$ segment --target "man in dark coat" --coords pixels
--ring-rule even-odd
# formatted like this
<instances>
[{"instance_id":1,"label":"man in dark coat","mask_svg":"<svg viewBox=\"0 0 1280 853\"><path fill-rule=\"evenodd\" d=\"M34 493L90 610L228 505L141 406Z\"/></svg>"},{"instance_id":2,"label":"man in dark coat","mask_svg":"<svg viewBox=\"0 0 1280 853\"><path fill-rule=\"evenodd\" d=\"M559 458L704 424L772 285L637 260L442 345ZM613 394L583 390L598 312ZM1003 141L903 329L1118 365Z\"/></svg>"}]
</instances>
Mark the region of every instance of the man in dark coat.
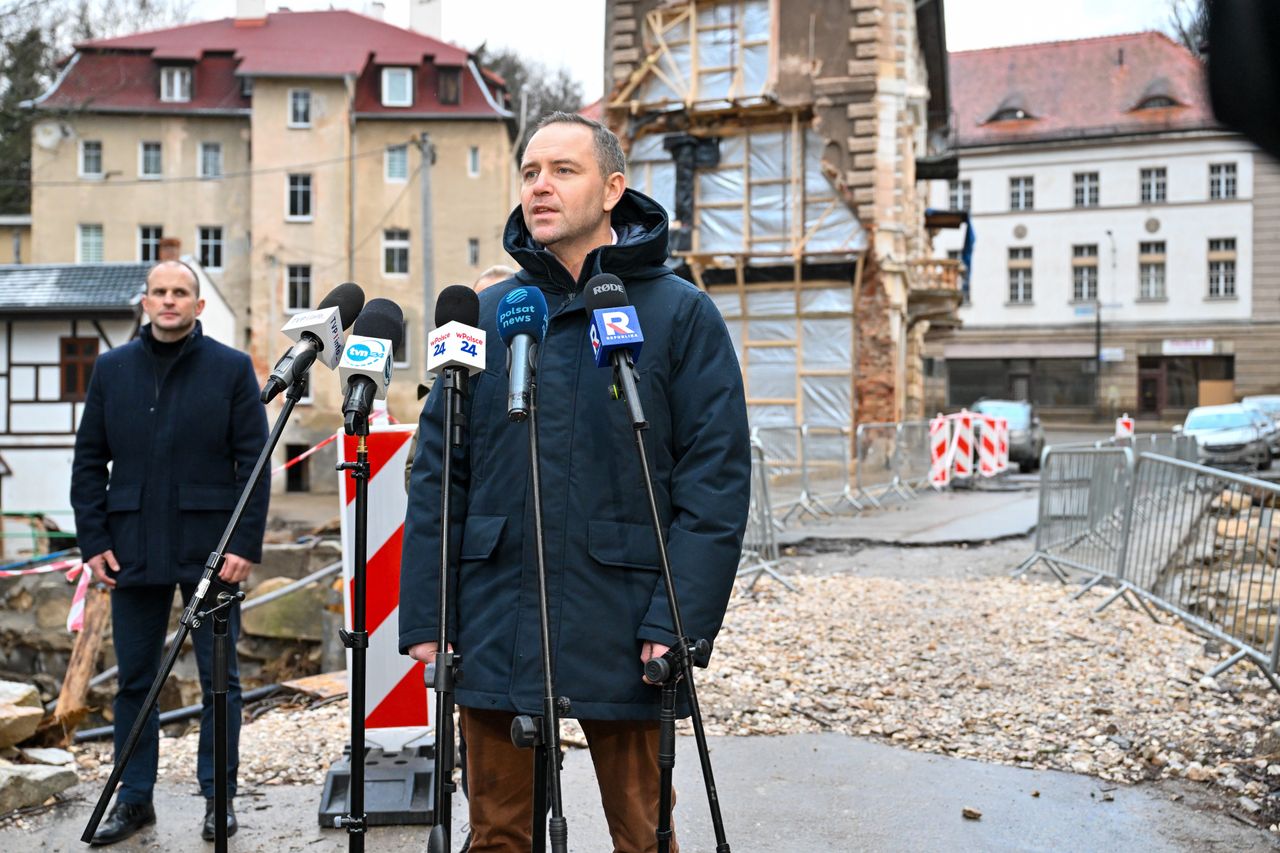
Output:
<instances>
[{"instance_id":1,"label":"man in dark coat","mask_svg":"<svg viewBox=\"0 0 1280 853\"><path fill-rule=\"evenodd\" d=\"M204 307L195 273L182 262L166 261L151 269L142 305L150 321L135 340L102 355L95 364L76 437L71 493L80 548L97 579L111 588L113 639L119 670L114 710L115 746L120 751L159 670L175 585L181 589L184 602L190 599L267 438L267 422L250 358L204 336L197 317ZM115 807L92 840L95 845L121 841L156 819L151 801L157 771L159 716L154 710L123 776ZM203 698L197 774L207 805L202 834L214 838L214 795L211 619L192 632ZM258 487L227 550L219 580L232 589L248 576L252 563L260 561L269 494L266 478ZM235 796L241 697L235 654L231 655L228 693L228 798ZM234 649L239 627L238 606L230 615L231 644ZM228 799L227 830L234 833L237 823ZM215 586L204 599L211 604L217 598Z\"/></svg>"},{"instance_id":2,"label":"man in dark coat","mask_svg":"<svg viewBox=\"0 0 1280 853\"><path fill-rule=\"evenodd\" d=\"M625 187L623 153L615 135L581 116L556 113L540 123L523 156L521 205L507 222L504 246L523 268L515 278L480 294L480 318L489 338L487 369L472 379L467 448L454 456L457 572L450 575L457 602L449 636L463 660L456 693L467 750L472 851L528 850L531 830L532 756L510 744L512 715L541 713L542 683L527 425L508 422L506 402L506 353L496 332L496 305L514 286L539 287L547 298L551 321L539 352L538 411L553 669L557 694L568 696L589 740L614 847L627 852L656 850L658 783L657 749L659 689L642 681L643 662L666 651L675 642L631 424L624 404L610 398L611 371L595 368L582 289L600 271L623 279L645 335L637 382L650 427L644 434L686 631L694 638L714 639L724 617L740 553L749 497L749 439L740 370L725 325L708 296L667 270L667 217L654 201ZM399 647L420 661L433 659L438 633L438 604L442 394L430 394L420 422L421 439L412 474L402 564Z\"/></svg>"}]
</instances>

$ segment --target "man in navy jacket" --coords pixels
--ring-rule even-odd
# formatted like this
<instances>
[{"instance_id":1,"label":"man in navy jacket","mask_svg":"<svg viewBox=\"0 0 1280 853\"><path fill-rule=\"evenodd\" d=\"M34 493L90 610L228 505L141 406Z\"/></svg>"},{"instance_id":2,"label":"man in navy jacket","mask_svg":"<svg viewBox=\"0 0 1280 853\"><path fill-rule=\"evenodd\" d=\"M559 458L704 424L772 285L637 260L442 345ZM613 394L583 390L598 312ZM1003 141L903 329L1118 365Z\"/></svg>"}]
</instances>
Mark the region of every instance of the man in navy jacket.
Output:
<instances>
[{"instance_id":1,"label":"man in navy jacket","mask_svg":"<svg viewBox=\"0 0 1280 853\"><path fill-rule=\"evenodd\" d=\"M150 321L134 340L97 358L76 437L71 492L80 549L96 578L111 589L113 639L119 670L114 710L115 746L120 751L160 666L175 585L188 601L267 440L267 424L252 363L248 356L203 336L197 317L204 307L195 273L182 262L168 261L156 265L148 275L143 307ZM151 801L157 771L159 718L154 710L123 776L116 805L93 839L95 846L123 840L156 820ZM202 689L203 706L197 775L207 804L203 836L214 838L214 796L211 620L192 632ZM270 490L265 477L250 501L226 553L219 580L234 588L260 558ZM235 654L231 655L228 697L229 798L235 795L241 698ZM232 649L239 633L239 607L229 617ZM233 833L237 823L229 805L228 830Z\"/></svg>"},{"instance_id":2,"label":"man in navy jacket","mask_svg":"<svg viewBox=\"0 0 1280 853\"><path fill-rule=\"evenodd\" d=\"M675 643L632 429L625 404L610 398L611 372L594 364L582 289L591 276L604 271L622 278L646 336L636 381L650 427L644 434L686 632L712 641L722 624L739 558L749 499L749 438L740 369L725 324L707 295L667 270L667 219L660 205L625 186L623 153L616 137L600 124L566 113L543 119L523 155L521 205L509 218L503 243L523 271L480 294L481 327L497 343L495 306L515 286L541 288L551 313L538 373L540 455L554 670L557 693L568 697L588 739L615 850L656 850L659 771L657 760L659 689L642 681L642 663ZM456 692L466 746L473 853L530 849L532 755L513 746L508 732L515 713L540 714L542 683L527 427L507 420L505 347L489 346L487 369L471 381L466 452L455 453L457 574L450 579L457 606L449 637L463 659ZM400 648L418 660L430 661L436 652L443 396L433 390L420 421L420 441L411 479L401 576Z\"/></svg>"}]
</instances>

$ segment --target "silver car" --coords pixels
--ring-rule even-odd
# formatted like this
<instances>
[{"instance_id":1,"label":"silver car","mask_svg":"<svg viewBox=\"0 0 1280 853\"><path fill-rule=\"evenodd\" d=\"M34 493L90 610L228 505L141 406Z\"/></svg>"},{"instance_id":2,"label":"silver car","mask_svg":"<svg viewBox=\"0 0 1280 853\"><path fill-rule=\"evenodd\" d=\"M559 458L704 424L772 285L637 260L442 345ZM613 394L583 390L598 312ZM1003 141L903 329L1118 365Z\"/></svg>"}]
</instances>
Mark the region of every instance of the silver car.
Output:
<instances>
[{"instance_id":1,"label":"silver car","mask_svg":"<svg viewBox=\"0 0 1280 853\"><path fill-rule=\"evenodd\" d=\"M1239 404L1195 407L1187 415L1182 430L1184 434L1195 437L1198 441L1200 461L1205 464L1223 467L1247 467L1265 470L1271 468L1272 452L1268 435L1256 411Z\"/></svg>"},{"instance_id":2,"label":"silver car","mask_svg":"<svg viewBox=\"0 0 1280 853\"><path fill-rule=\"evenodd\" d=\"M1280 395L1262 395L1242 398L1241 405L1254 410L1266 418L1269 424L1270 444L1273 456L1280 455Z\"/></svg>"}]
</instances>

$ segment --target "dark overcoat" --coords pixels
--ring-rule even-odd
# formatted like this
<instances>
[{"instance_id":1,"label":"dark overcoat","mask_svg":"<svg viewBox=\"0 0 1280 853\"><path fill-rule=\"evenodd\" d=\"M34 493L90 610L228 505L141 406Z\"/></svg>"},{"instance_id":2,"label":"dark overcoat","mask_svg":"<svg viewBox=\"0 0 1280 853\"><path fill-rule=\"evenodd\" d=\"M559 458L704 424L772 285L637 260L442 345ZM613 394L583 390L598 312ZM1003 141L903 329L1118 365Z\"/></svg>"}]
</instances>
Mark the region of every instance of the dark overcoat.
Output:
<instances>
[{"instance_id":1,"label":"dark overcoat","mask_svg":"<svg viewBox=\"0 0 1280 853\"><path fill-rule=\"evenodd\" d=\"M496 331L496 304L514 286L538 286L547 298L551 321L537 363L538 428L553 659L557 693L572 700L572 716L589 719L655 719L660 691L642 683L642 641L673 642L672 625L627 406L610 396L611 371L594 365L581 286L597 272L614 273L625 282L645 339L637 367L639 391L650 427L644 434L686 632L695 638L714 639L723 620L739 559L749 500L749 438L740 368L725 324L708 296L667 269L666 214L650 199L629 189L611 215L618 242L591 251L576 282L554 256L533 241L517 208L507 224L503 245L524 269L514 279L489 288L480 295L480 323L487 333L487 369L471 379L467 439L455 456L454 528L456 605L450 635L463 659L456 697L461 706L536 714L541 708L540 638L527 425L508 422L506 351ZM401 649L437 639L443 395L437 382L424 407L411 481L403 551L399 624Z\"/></svg>"},{"instance_id":2,"label":"dark overcoat","mask_svg":"<svg viewBox=\"0 0 1280 853\"><path fill-rule=\"evenodd\" d=\"M138 338L101 355L95 363L76 437L71 493L80 549L86 558L111 549L120 565L117 586L198 582L209 554L215 549L267 437L267 421L250 357L204 336L199 321L163 380L158 380L148 343L150 324L143 327ZM269 476L265 472L226 551L259 563L269 500Z\"/></svg>"}]
</instances>

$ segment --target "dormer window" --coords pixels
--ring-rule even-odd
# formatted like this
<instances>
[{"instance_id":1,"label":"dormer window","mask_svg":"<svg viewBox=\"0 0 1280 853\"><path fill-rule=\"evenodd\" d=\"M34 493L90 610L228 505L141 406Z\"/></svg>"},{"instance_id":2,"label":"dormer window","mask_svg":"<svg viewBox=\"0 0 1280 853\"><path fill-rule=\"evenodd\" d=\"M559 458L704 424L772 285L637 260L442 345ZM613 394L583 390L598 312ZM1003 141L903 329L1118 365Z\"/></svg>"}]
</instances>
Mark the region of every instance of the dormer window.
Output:
<instances>
[{"instance_id":1,"label":"dormer window","mask_svg":"<svg viewBox=\"0 0 1280 853\"><path fill-rule=\"evenodd\" d=\"M192 73L190 67L170 67L161 68L161 86L160 99L164 102L190 102L192 93Z\"/></svg>"},{"instance_id":2,"label":"dormer window","mask_svg":"<svg viewBox=\"0 0 1280 853\"><path fill-rule=\"evenodd\" d=\"M1137 110L1168 108L1180 106L1180 104L1172 98L1166 95L1155 95L1145 99L1138 105Z\"/></svg>"},{"instance_id":3,"label":"dormer window","mask_svg":"<svg viewBox=\"0 0 1280 853\"><path fill-rule=\"evenodd\" d=\"M383 68L382 73L382 105L388 107L410 107L413 103L413 76L411 68Z\"/></svg>"},{"instance_id":4,"label":"dormer window","mask_svg":"<svg viewBox=\"0 0 1280 853\"><path fill-rule=\"evenodd\" d=\"M1000 121L1023 120L1031 117L1026 111L1021 108L1015 107L1006 107L997 111L990 120L991 122Z\"/></svg>"},{"instance_id":5,"label":"dormer window","mask_svg":"<svg viewBox=\"0 0 1280 853\"><path fill-rule=\"evenodd\" d=\"M437 68L438 88L437 95L439 103L443 105L456 105L460 103L461 76L460 68Z\"/></svg>"}]
</instances>

